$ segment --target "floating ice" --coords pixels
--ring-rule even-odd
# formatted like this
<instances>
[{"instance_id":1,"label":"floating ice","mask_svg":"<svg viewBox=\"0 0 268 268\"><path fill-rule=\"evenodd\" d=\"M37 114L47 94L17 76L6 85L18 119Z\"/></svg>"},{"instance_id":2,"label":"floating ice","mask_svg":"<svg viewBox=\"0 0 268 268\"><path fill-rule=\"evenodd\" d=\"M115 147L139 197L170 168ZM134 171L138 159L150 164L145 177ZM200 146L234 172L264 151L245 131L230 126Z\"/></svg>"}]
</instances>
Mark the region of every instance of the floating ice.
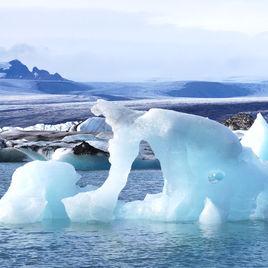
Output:
<instances>
[{"instance_id":1,"label":"floating ice","mask_svg":"<svg viewBox=\"0 0 268 268\"><path fill-rule=\"evenodd\" d=\"M77 126L77 131L88 132L96 132L94 133L103 132L111 132L111 127L106 123L104 118L96 117L93 117L89 118Z\"/></svg>"},{"instance_id":2,"label":"floating ice","mask_svg":"<svg viewBox=\"0 0 268 268\"><path fill-rule=\"evenodd\" d=\"M260 159L268 161L268 124L260 113L258 113L257 117L250 129L246 132L241 141L241 144L246 147L250 147L253 151Z\"/></svg>"},{"instance_id":3,"label":"floating ice","mask_svg":"<svg viewBox=\"0 0 268 268\"><path fill-rule=\"evenodd\" d=\"M249 219L254 213L256 209L256 199L263 190L267 182L268 174L267 168L251 151L241 145L237 136L224 126L214 121L197 116L159 109L152 109L147 112L139 112L130 110L105 101L98 101L91 111L97 115L104 115L108 124L112 127L114 136L109 145L111 167L108 178L102 186L95 191L83 193L63 200L68 215L72 221L110 220L115 217L122 218L159 220L164 221L180 221L199 220L203 223L218 223L223 220L238 220ZM138 153L139 144L142 139L149 143L160 162L164 178L164 187L161 193L154 195L147 195L144 200L131 202L118 206L118 195L126 184L131 165Z\"/></svg>"},{"instance_id":4,"label":"floating ice","mask_svg":"<svg viewBox=\"0 0 268 268\"><path fill-rule=\"evenodd\" d=\"M98 154L94 155L90 154L84 154L78 155L74 154L73 149L71 148L59 148L53 153L52 158L54 160L65 162L70 164L78 170L107 170L110 168L110 164L107 157L103 154Z\"/></svg>"},{"instance_id":5,"label":"floating ice","mask_svg":"<svg viewBox=\"0 0 268 268\"><path fill-rule=\"evenodd\" d=\"M10 223L14 224L19 223L28 223L41 221L45 219L68 219L62 202L60 201L65 197L72 196L78 192L79 188L76 184L80 176L76 173L74 168L70 164L53 161L35 161L26 164L15 171L13 175L10 187L0 201L0 222Z\"/></svg>"},{"instance_id":6,"label":"floating ice","mask_svg":"<svg viewBox=\"0 0 268 268\"><path fill-rule=\"evenodd\" d=\"M6 147L8 148L0 148L0 162L22 162L27 160L27 156L22 152L14 148Z\"/></svg>"},{"instance_id":7,"label":"floating ice","mask_svg":"<svg viewBox=\"0 0 268 268\"><path fill-rule=\"evenodd\" d=\"M152 109L147 112L134 111L105 101L98 101L92 110L95 115L104 115L107 123L112 127L113 137L109 142L109 150L111 167L107 179L99 189L83 192L76 187L77 176L73 168L66 164L58 162L34 162L26 165L15 172L9 190L0 201L0 221L9 222L31 222L41 220L45 218L68 218L73 221L84 222L93 220L108 221L116 218L127 219L143 219L165 221L198 221L202 224L210 224L215 225L227 220L244 220L252 218L259 218L266 219L268 215L268 169L267 164L259 159L250 148L242 146L237 136L226 127L214 121L202 117L160 109ZM140 141L147 141L150 145L160 163L164 179L164 186L161 193L147 195L145 199L126 203L118 202L118 196L126 184L132 164L139 152Z\"/></svg>"},{"instance_id":8,"label":"floating ice","mask_svg":"<svg viewBox=\"0 0 268 268\"><path fill-rule=\"evenodd\" d=\"M76 126L77 126L79 122L75 121L76 122L69 122L52 125L50 124L43 124L43 123L32 125L34 126L22 127L6 127L0 128L0 132L13 131L62 131L66 132L74 130Z\"/></svg>"},{"instance_id":9,"label":"floating ice","mask_svg":"<svg viewBox=\"0 0 268 268\"><path fill-rule=\"evenodd\" d=\"M73 149L71 148L58 148L52 155L52 159L55 160L68 163L75 167L76 170L90 171L95 170L110 170L110 163L108 157L104 154L100 153L96 155L88 154L82 154L78 155L74 154ZM160 169L160 165L158 160L154 159L146 159L136 158L131 167L132 170L158 169ZM97 145L93 147L98 148ZM98 146L102 149L104 147Z\"/></svg>"}]
</instances>

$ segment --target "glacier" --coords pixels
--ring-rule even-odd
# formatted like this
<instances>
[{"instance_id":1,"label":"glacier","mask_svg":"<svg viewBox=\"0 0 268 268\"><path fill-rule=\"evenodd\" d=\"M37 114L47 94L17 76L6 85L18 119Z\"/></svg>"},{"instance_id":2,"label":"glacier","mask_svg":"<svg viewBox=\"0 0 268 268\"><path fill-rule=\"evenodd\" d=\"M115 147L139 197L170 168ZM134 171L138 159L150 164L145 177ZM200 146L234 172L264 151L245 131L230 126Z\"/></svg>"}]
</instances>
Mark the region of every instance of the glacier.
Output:
<instances>
[{"instance_id":1,"label":"glacier","mask_svg":"<svg viewBox=\"0 0 268 268\"><path fill-rule=\"evenodd\" d=\"M268 166L266 161L256 153L254 143L240 141L238 137L228 128L212 120L198 116L162 109L151 109L147 112L135 111L111 102L100 100L92 107L92 112L97 116L104 116L107 124L111 126L113 133L113 138L109 140L110 165L109 176L100 188L92 190L79 189L76 183L79 178L71 165L52 160L47 162L35 161L27 164L14 173L10 188L0 201L0 222L10 223L39 221L47 218L52 219L63 218L76 222L101 221L110 221L116 219L141 219L163 221L198 221L202 224L219 224L226 221L233 221L253 219L266 219L268 215ZM148 194L144 199L125 203L118 200L118 196L126 184L133 163L139 153L139 147L142 140L148 142L160 164L164 179L164 185L162 191L157 194ZM265 125L257 123L256 131L262 131ZM249 132L255 130L253 125ZM242 139L246 138L247 132Z\"/></svg>"}]
</instances>

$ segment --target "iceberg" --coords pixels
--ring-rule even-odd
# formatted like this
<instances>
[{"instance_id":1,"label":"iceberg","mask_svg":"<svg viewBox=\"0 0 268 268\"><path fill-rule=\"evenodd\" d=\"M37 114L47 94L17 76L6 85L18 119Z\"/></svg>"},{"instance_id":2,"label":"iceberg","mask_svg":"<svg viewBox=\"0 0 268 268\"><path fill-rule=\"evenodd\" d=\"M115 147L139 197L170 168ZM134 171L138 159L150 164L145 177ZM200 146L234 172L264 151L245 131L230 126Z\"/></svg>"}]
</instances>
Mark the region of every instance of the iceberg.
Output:
<instances>
[{"instance_id":1,"label":"iceberg","mask_svg":"<svg viewBox=\"0 0 268 268\"><path fill-rule=\"evenodd\" d=\"M243 146L251 148L256 155L261 159L267 161L268 159L268 125L267 123L261 114L262 113L258 113L257 117L250 129L246 132L241 140L241 143Z\"/></svg>"},{"instance_id":2,"label":"iceberg","mask_svg":"<svg viewBox=\"0 0 268 268\"><path fill-rule=\"evenodd\" d=\"M0 162L23 162L27 160L28 160L27 155L26 155L22 152L14 148L0 148Z\"/></svg>"},{"instance_id":3,"label":"iceberg","mask_svg":"<svg viewBox=\"0 0 268 268\"><path fill-rule=\"evenodd\" d=\"M90 117L77 126L77 131L80 132L89 132L93 133L106 132L111 132L111 127L106 123L104 118L98 117Z\"/></svg>"},{"instance_id":4,"label":"iceberg","mask_svg":"<svg viewBox=\"0 0 268 268\"><path fill-rule=\"evenodd\" d=\"M53 154L51 159L55 160L68 163L72 165L76 170L82 170L86 171L95 170L109 170L110 166L107 155L103 152L100 149L98 153L91 153L89 152L85 154L75 154L73 150L73 148L58 148Z\"/></svg>"},{"instance_id":5,"label":"iceberg","mask_svg":"<svg viewBox=\"0 0 268 268\"><path fill-rule=\"evenodd\" d=\"M252 219L268 219L268 166L249 148L242 145L236 135L228 128L212 120L198 116L162 109L151 109L145 112L135 111L111 102L100 100L92 107L92 112L97 116L104 116L107 124L111 126L114 135L109 141L109 156L110 168L108 178L99 188L91 190L79 188L76 184L78 176L72 166L58 161L50 161L46 162L34 161L16 170L13 176L11 185L7 192L0 201L0 222L33 222L48 219L64 219L76 222L101 221L110 221L116 219L141 219L163 221L198 221L203 225L217 225L225 221L232 221ZM159 160L164 180L164 185L162 191L156 194L147 194L144 200L138 200L130 202L119 201L118 196L126 185L132 165L140 151L140 146L144 142L148 143L154 153L155 158ZM59 159L67 152L58 151Z\"/></svg>"},{"instance_id":6,"label":"iceberg","mask_svg":"<svg viewBox=\"0 0 268 268\"><path fill-rule=\"evenodd\" d=\"M1 132L14 131L57 131L70 132L75 131L76 127L79 123L80 122L76 121L74 122L69 122L58 124L53 125L49 124L45 124L41 123L26 127L4 127L0 128L0 134Z\"/></svg>"},{"instance_id":7,"label":"iceberg","mask_svg":"<svg viewBox=\"0 0 268 268\"><path fill-rule=\"evenodd\" d=\"M115 218L132 219L143 219L167 221L186 221L199 220L203 223L217 223L228 220L244 220L252 217L260 204L256 201L259 195L267 186L268 172L267 165L260 161L250 149L242 146L237 136L226 127L212 120L198 116L160 109L151 109L146 112L134 111L100 99L92 109L93 113L98 116L103 115L106 119L107 124L111 126L114 136L109 142L110 161L111 166L108 178L102 186L95 191L80 193L72 197L63 199L67 214L72 221L86 221L95 220L108 221ZM118 204L118 195L126 185L131 166L139 151L139 145L142 140L148 142L160 162L164 180L164 186L162 192L154 195L147 195L143 201L139 200L123 204Z\"/></svg>"},{"instance_id":8,"label":"iceberg","mask_svg":"<svg viewBox=\"0 0 268 268\"><path fill-rule=\"evenodd\" d=\"M76 183L80 177L72 166L66 163L54 161L34 161L28 163L23 166L18 168L13 174L11 184L8 190L0 201L0 222L12 224L25 223L32 223L44 220L51 220L60 219L69 220L63 204L61 200L65 197L73 195L81 191Z\"/></svg>"}]
</instances>

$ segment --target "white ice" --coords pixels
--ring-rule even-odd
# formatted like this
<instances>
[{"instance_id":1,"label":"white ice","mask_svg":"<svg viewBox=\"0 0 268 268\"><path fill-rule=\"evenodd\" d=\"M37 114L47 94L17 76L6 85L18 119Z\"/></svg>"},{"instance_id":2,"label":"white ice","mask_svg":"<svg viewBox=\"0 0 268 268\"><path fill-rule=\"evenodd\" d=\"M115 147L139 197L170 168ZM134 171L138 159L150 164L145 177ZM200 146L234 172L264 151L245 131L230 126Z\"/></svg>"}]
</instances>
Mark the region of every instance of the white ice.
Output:
<instances>
[{"instance_id":1,"label":"white ice","mask_svg":"<svg viewBox=\"0 0 268 268\"><path fill-rule=\"evenodd\" d=\"M9 62L0 62L0 69L5 70L9 69L11 66Z\"/></svg>"},{"instance_id":2,"label":"white ice","mask_svg":"<svg viewBox=\"0 0 268 268\"><path fill-rule=\"evenodd\" d=\"M33 161L35 162L30 162L19 168L13 173L11 184L8 190L0 201L0 222L15 224L20 223L29 223L41 221L47 219L68 219L64 206L61 200L65 197L73 195L80 191L78 186L76 184L80 177L75 171L75 170L70 164L54 161Z\"/></svg>"},{"instance_id":3,"label":"white ice","mask_svg":"<svg viewBox=\"0 0 268 268\"><path fill-rule=\"evenodd\" d=\"M103 132L111 132L111 127L107 124L106 123L104 118L97 117L93 117L89 118L77 126L77 131L88 132L96 132L94 133Z\"/></svg>"},{"instance_id":4,"label":"white ice","mask_svg":"<svg viewBox=\"0 0 268 268\"><path fill-rule=\"evenodd\" d=\"M250 148L242 146L237 136L226 127L214 121L202 117L161 109L151 109L146 112L134 111L118 105L104 101L98 101L91 111L96 115L104 115L107 124L112 127L113 137L109 142L110 161L111 165L108 178L99 189L74 194L78 191L75 186L76 174L69 165L58 162L33 162L16 171L13 177L10 189L0 201L0 221L8 222L31 221L39 220L46 215L51 215L51 219L58 215L64 215L74 222L85 222L94 220L103 221L109 221L116 218L125 219L141 219L165 221L198 221L202 224L217 224L229 220L244 220L254 218L266 219L268 215L268 171L267 164L254 154ZM164 187L160 193L147 195L145 199L126 203L118 203L118 196L126 184L132 164L139 152L139 145L142 140L147 141L154 152L156 157L160 161L164 179ZM43 213L49 203L49 213Z\"/></svg>"},{"instance_id":5,"label":"white ice","mask_svg":"<svg viewBox=\"0 0 268 268\"><path fill-rule=\"evenodd\" d=\"M91 111L97 115L104 115L108 124L112 127L114 136L109 145L111 167L108 178L102 186L95 191L84 193L63 200L68 215L73 221L110 220L116 217L120 218L143 219L167 221L186 221L199 219L203 223L217 222L228 220L242 220L251 218L255 211L257 204L256 199L266 186L268 175L267 166L258 159L251 150L242 146L237 136L224 126L214 121L197 116L159 109L152 109L147 112L138 112L103 101L98 101ZM160 161L164 179L164 186L161 193L154 195L147 195L144 200L131 202L118 206L118 195L126 184L131 165L138 153L139 144L141 140L147 141L151 146L156 156Z\"/></svg>"},{"instance_id":6,"label":"white ice","mask_svg":"<svg viewBox=\"0 0 268 268\"><path fill-rule=\"evenodd\" d=\"M29 126L24 128L20 127L6 127L0 128L0 132L11 131L21 130L22 131L63 131L65 132L73 130L73 128L79 123L76 121L74 122L69 122L58 124L53 125L49 124L43 124L43 123L32 125L34 126Z\"/></svg>"},{"instance_id":7,"label":"white ice","mask_svg":"<svg viewBox=\"0 0 268 268\"><path fill-rule=\"evenodd\" d=\"M241 141L241 143L243 146L251 148L256 155L261 159L267 161L268 159L268 125L263 117L259 112L256 119L251 127L244 135Z\"/></svg>"}]
</instances>

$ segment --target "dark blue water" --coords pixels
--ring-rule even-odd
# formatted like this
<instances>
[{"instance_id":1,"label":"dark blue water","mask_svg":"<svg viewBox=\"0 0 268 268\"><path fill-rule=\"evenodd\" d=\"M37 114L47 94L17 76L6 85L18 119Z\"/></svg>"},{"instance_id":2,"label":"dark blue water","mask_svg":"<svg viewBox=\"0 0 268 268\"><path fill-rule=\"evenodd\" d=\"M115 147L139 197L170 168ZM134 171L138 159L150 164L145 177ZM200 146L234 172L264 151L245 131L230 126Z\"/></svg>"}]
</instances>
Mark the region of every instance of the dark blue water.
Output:
<instances>
[{"instance_id":1,"label":"dark blue water","mask_svg":"<svg viewBox=\"0 0 268 268\"><path fill-rule=\"evenodd\" d=\"M19 267L23 266L30 267L268 267L268 222L255 222L251 221L231 223L227 223L217 228L202 228L196 223L185 224L138 221L115 221L108 224L93 223L89 224L72 224L61 222L33 224L14 226L0 226L0 267ZM128 200L142 199L147 192L153 193L160 191L162 186L162 177L160 171L136 171L131 173L129 183L122 193L119 199ZM4 193L9 185L12 172L19 164L0 164L0 196ZM79 184L84 185L88 183L100 185L107 176L107 172L96 172L92 173L82 172L83 177Z\"/></svg>"}]
</instances>

